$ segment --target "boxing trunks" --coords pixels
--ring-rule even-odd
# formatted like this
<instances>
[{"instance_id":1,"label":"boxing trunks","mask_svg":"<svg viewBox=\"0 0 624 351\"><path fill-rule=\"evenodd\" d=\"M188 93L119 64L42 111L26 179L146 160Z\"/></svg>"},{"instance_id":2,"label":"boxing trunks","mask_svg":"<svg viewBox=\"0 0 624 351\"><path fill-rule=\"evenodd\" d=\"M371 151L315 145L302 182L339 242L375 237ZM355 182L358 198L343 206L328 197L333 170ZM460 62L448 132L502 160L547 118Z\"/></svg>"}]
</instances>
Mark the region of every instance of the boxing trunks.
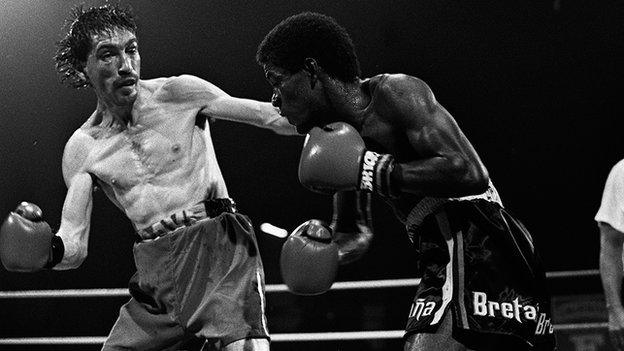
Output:
<instances>
[{"instance_id":1,"label":"boxing trunks","mask_svg":"<svg viewBox=\"0 0 624 351\"><path fill-rule=\"evenodd\" d=\"M418 333L436 333L445 314L451 314L453 320L452 337L468 348L476 350L555 350L555 343L550 307L550 297L546 289L545 276L540 260L534 249L531 236L525 227L503 208L495 190L492 185L487 195L458 199L443 199L425 198L412 211L405 224L418 256L418 272L421 280L409 312L405 337Z\"/></svg>"},{"instance_id":2,"label":"boxing trunks","mask_svg":"<svg viewBox=\"0 0 624 351\"><path fill-rule=\"evenodd\" d=\"M268 338L265 315L264 278L262 263L251 223L246 216L236 213L233 202L229 205L223 200L208 200L163 220L140 232L141 240L135 244L133 250L137 271L128 285L132 299L121 308L119 317L104 345L104 350L174 350L183 349L186 341L196 338L203 338L212 343L223 346L237 340L248 338Z\"/></svg>"}]
</instances>

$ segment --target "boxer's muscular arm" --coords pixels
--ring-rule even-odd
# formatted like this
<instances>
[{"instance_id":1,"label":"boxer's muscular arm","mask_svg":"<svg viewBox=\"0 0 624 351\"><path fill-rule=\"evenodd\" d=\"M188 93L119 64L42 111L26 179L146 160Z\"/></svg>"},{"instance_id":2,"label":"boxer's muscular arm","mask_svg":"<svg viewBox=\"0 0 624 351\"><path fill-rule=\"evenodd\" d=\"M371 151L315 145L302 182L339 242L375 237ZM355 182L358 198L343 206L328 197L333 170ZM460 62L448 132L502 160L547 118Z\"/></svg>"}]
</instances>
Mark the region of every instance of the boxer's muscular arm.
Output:
<instances>
[{"instance_id":1,"label":"boxer's muscular arm","mask_svg":"<svg viewBox=\"0 0 624 351\"><path fill-rule=\"evenodd\" d=\"M56 265L53 269L62 270L76 268L81 265L87 255L88 242L90 226L90 219L92 208L92 179L90 174L85 171L85 164L88 154L90 137L78 131L70 139L65 148L63 159L63 174L68 190L63 207L60 227L57 233L63 240L65 251L62 261Z\"/></svg>"},{"instance_id":2,"label":"boxer's muscular arm","mask_svg":"<svg viewBox=\"0 0 624 351\"><path fill-rule=\"evenodd\" d=\"M286 118L280 116L276 108L271 103L241 98L232 97L216 86L195 76L184 75L179 78L183 80L182 85L193 94L193 98L198 99L202 107L200 113L205 116L237 122L241 122L253 125L258 127L270 129L279 134L288 135L297 135L295 127L289 124Z\"/></svg>"},{"instance_id":3,"label":"boxer's muscular arm","mask_svg":"<svg viewBox=\"0 0 624 351\"><path fill-rule=\"evenodd\" d=\"M482 193L488 188L488 174L478 155L453 118L436 100L430 88L422 81L414 77L402 76L395 77L388 84L384 84L384 95L395 108L396 123L405 130L410 144L416 154L420 156L418 160L400 164L399 185L401 191L423 196L446 197L455 197Z\"/></svg>"},{"instance_id":4,"label":"boxer's muscular arm","mask_svg":"<svg viewBox=\"0 0 624 351\"><path fill-rule=\"evenodd\" d=\"M334 233L334 237L333 241L337 243L339 248L339 260L340 264L346 264L354 261L360 258L368 249L373 238L371 208L371 194L367 192L357 191L342 191L334 193L333 204L333 218L330 226Z\"/></svg>"}]
</instances>

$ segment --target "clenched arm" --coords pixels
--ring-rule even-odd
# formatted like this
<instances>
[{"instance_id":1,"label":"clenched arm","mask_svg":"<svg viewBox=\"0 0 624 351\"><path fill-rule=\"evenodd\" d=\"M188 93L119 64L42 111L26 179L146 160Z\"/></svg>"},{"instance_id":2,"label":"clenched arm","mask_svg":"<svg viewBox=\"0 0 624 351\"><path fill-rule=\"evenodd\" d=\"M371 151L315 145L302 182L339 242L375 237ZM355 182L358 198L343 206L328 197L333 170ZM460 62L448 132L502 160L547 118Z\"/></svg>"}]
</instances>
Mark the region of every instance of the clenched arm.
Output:
<instances>
[{"instance_id":1,"label":"clenched arm","mask_svg":"<svg viewBox=\"0 0 624 351\"><path fill-rule=\"evenodd\" d=\"M488 181L488 174L478 155L449 112L438 103L429 87L422 81L412 77L398 77L395 84L388 84L386 95L396 108L397 121L406 132L409 143L415 153L420 157L416 160L400 164L399 185L401 191L423 196L446 197L456 197L482 193L487 189Z\"/></svg>"},{"instance_id":2,"label":"clenched arm","mask_svg":"<svg viewBox=\"0 0 624 351\"><path fill-rule=\"evenodd\" d=\"M363 256L368 250L373 238L371 208L371 194L366 192L356 191L341 191L334 194L333 207L334 207L332 223L330 225L334 233L334 237L333 241L337 243L339 250L339 260L340 264L346 264L357 260Z\"/></svg>"}]
</instances>

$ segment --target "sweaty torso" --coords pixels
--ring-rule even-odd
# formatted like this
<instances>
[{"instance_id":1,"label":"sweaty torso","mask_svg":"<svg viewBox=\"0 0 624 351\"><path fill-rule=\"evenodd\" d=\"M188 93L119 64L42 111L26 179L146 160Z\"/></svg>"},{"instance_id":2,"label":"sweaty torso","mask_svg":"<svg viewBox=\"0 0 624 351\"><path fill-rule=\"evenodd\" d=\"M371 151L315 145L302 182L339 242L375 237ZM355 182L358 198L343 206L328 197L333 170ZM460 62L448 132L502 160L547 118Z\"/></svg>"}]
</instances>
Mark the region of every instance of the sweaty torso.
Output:
<instances>
[{"instance_id":1,"label":"sweaty torso","mask_svg":"<svg viewBox=\"0 0 624 351\"><path fill-rule=\"evenodd\" d=\"M96 177L100 186L114 203L122 209L137 229L146 227L177 211L185 209L206 198L229 196L218 165L205 117L197 117L202 107L196 101L188 100L176 85L178 77L141 81L139 96L134 106L132 123L124 128L112 128L94 124L95 113L77 132L88 134L92 140L84 170Z\"/></svg>"},{"instance_id":2,"label":"sweaty torso","mask_svg":"<svg viewBox=\"0 0 624 351\"><path fill-rule=\"evenodd\" d=\"M402 110L407 110L401 107L412 103L413 96L405 96L396 93L392 94L383 93L386 91L399 91L390 86L400 80L416 78L404 75L397 75L381 74L362 81L362 88L370 94L371 101L364 111L364 122L362 126L361 134L368 149L380 153L387 153L392 154L397 162L404 163L424 158L424 155L419 155L408 139L406 131L394 116ZM397 199L383 198L392 208L395 214L400 221L405 223L418 205L426 209L418 209L419 216L425 215L429 208L432 198L427 198L403 192ZM468 197L454 198L454 200L463 200L478 197L501 203L497 192L491 181L489 189L482 194Z\"/></svg>"},{"instance_id":3,"label":"sweaty torso","mask_svg":"<svg viewBox=\"0 0 624 351\"><path fill-rule=\"evenodd\" d=\"M369 92L371 100L365 111L365 122L362 127L361 133L362 137L365 142L367 149L380 153L387 153L392 154L397 162L408 162L419 158L420 157L411 146L407 138L405 131L393 120L392 116L396 107L395 104L408 103L408 101L391 101L381 93L380 85L387 84L388 74L382 74L370 78L363 81L363 88ZM423 198L407 193L403 193L399 198L391 200L389 199L384 199L393 209L399 220L404 221L409 211Z\"/></svg>"}]
</instances>

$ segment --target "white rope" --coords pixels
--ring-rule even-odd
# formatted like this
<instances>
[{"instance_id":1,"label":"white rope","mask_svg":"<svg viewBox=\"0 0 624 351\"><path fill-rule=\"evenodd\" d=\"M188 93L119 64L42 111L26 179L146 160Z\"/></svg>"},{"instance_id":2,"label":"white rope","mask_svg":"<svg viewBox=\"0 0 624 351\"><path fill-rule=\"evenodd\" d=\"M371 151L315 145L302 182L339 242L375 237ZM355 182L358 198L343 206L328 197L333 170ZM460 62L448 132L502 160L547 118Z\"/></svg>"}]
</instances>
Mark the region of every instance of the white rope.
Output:
<instances>
[{"instance_id":1,"label":"white rope","mask_svg":"<svg viewBox=\"0 0 624 351\"><path fill-rule=\"evenodd\" d=\"M16 291L4 291L0 292L0 299L32 298L72 298L95 297L126 297L130 296L127 288L111 288L107 289L77 289L55 290L38 290Z\"/></svg>"},{"instance_id":2,"label":"white rope","mask_svg":"<svg viewBox=\"0 0 624 351\"><path fill-rule=\"evenodd\" d=\"M569 277L590 276L599 275L599 270L597 269L590 269L592 270L588 270L566 271L561 271L547 272L546 275L547 278L565 278Z\"/></svg>"},{"instance_id":3,"label":"white rope","mask_svg":"<svg viewBox=\"0 0 624 351\"><path fill-rule=\"evenodd\" d=\"M19 298L73 298L96 297L129 297L129 292L127 288L112 288L108 289L77 289L55 290L38 290L16 291L4 291L0 292L0 299ZM355 281L337 282L332 285L331 290L373 289L378 288L388 288L418 286L420 279L391 279L389 280ZM285 284L273 284L266 286L266 292L285 292L289 291Z\"/></svg>"},{"instance_id":4,"label":"white rope","mask_svg":"<svg viewBox=\"0 0 624 351\"><path fill-rule=\"evenodd\" d=\"M398 339L402 338L405 332L404 330L387 330L383 331L363 331L341 332L331 332L309 333L298 333L276 334L271 334L271 341L280 342L292 342L296 341L300 342L311 341L322 341L345 340L356 340L389 339Z\"/></svg>"},{"instance_id":5,"label":"white rope","mask_svg":"<svg viewBox=\"0 0 624 351\"><path fill-rule=\"evenodd\" d=\"M319 341L356 340L401 339L404 334L404 330L385 330L381 331L360 331L338 332L302 333L294 333L272 334L270 339L274 342L296 342ZM0 345L56 345L103 344L107 337L86 336L88 337L39 337L17 338L6 338L0 339ZM607 322L602 323L559 324L553 327L558 331L565 331L607 328Z\"/></svg>"},{"instance_id":6,"label":"white rope","mask_svg":"<svg viewBox=\"0 0 624 351\"><path fill-rule=\"evenodd\" d=\"M272 341L279 342L309 341L348 340L386 339L397 339L403 336L404 330L389 330L385 331L365 331L310 333L295 333L275 334L271 335ZM31 298L72 298L95 297L129 297L128 288L113 288L111 289L81 289L47 290L9 291L0 291L0 299ZM88 336L84 337L70 337L39 337L17 338L0 338L0 345L52 345L103 344L107 337ZM333 284L331 290L344 290L407 287L416 286L420 283L420 279L391 279L387 280L354 281L338 282ZM599 270L588 270L551 272L546 273L546 278L560 278L599 275ZM559 324L554 326L556 330L577 330L607 328L607 322L597 323ZM287 292L288 288L283 284L266 285L266 292Z\"/></svg>"},{"instance_id":7,"label":"white rope","mask_svg":"<svg viewBox=\"0 0 624 351\"><path fill-rule=\"evenodd\" d=\"M103 344L107 337L86 336L84 337L38 337L16 338L6 338L0 339L0 345L85 345L89 344L93 345L98 344Z\"/></svg>"},{"instance_id":8,"label":"white rope","mask_svg":"<svg viewBox=\"0 0 624 351\"><path fill-rule=\"evenodd\" d=\"M16 291L0 291L0 299L33 298L75 298L98 297L128 297L129 293L127 288L104 288L102 289L76 289L54 290L38 290ZM420 283L420 279L415 278L411 279L398 279L336 282L332 285L331 290L344 290L367 289L386 288L409 287L416 286ZM599 275L597 268L592 270L564 271L546 272L546 278L560 278ZM266 292L288 292L289 290L285 284L272 284L266 286Z\"/></svg>"}]
</instances>

